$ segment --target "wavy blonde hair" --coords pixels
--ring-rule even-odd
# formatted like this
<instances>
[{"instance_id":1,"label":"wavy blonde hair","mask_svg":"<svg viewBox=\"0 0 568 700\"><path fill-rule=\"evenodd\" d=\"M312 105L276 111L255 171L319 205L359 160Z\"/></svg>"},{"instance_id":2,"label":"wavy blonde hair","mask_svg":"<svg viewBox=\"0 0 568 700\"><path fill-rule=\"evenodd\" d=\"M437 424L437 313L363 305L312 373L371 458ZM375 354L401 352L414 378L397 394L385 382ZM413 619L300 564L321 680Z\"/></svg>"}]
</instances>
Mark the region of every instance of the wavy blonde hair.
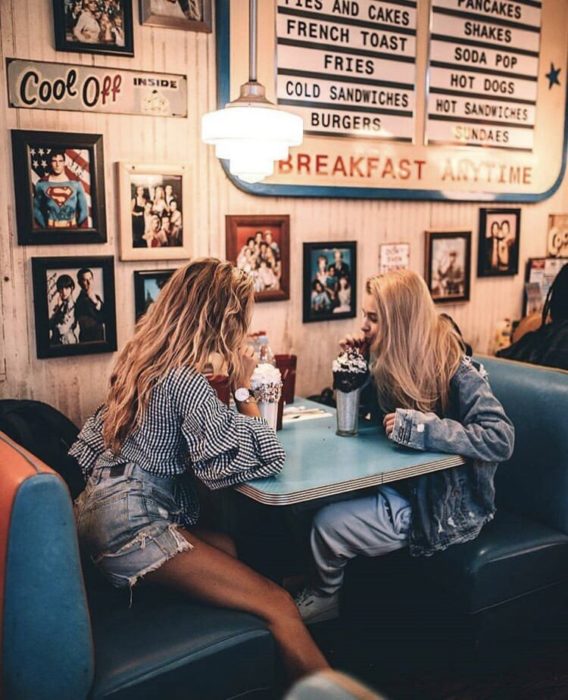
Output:
<instances>
[{"instance_id":1,"label":"wavy blonde hair","mask_svg":"<svg viewBox=\"0 0 568 700\"><path fill-rule=\"evenodd\" d=\"M251 318L254 295L252 278L238 270L230 263L211 258L203 258L194 261L176 271L165 285L156 301L138 323L133 337L122 350L113 368L105 410L103 436L106 447L118 454L127 435L141 423L154 386L169 370L184 366L192 367L199 372L203 371L212 353L218 353L226 363L231 376L241 372L240 348L244 341Z\"/></svg>"},{"instance_id":2,"label":"wavy blonde hair","mask_svg":"<svg viewBox=\"0 0 568 700\"><path fill-rule=\"evenodd\" d=\"M448 406L450 380L457 369L464 353L464 344L458 332L449 318L438 315L428 289L422 277L409 270L398 270L370 278L366 284L366 291L375 299L378 315L378 333L371 350L375 358L371 366L378 392L380 406L384 412L391 412L398 408L407 408L422 411L444 412Z\"/></svg>"}]
</instances>

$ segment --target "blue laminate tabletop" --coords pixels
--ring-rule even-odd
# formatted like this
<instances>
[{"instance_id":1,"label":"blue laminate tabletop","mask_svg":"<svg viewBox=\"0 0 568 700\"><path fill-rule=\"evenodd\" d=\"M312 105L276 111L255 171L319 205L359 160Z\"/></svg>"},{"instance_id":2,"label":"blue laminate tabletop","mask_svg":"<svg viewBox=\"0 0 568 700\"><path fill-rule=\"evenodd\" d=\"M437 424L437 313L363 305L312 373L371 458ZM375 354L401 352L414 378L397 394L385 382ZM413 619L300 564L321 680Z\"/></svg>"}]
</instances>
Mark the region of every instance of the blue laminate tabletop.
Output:
<instances>
[{"instance_id":1,"label":"blue laminate tabletop","mask_svg":"<svg viewBox=\"0 0 568 700\"><path fill-rule=\"evenodd\" d=\"M387 439L382 427L361 420L358 435L353 437L341 437L336 435L336 416L333 408L300 399L293 406L299 405L311 410L321 409L328 415L308 420L285 418L283 429L277 433L288 457L280 474L267 478L253 480L236 487L238 491L259 502L269 505L288 505L369 487L464 464L463 457L441 453L423 452L399 446Z\"/></svg>"}]
</instances>

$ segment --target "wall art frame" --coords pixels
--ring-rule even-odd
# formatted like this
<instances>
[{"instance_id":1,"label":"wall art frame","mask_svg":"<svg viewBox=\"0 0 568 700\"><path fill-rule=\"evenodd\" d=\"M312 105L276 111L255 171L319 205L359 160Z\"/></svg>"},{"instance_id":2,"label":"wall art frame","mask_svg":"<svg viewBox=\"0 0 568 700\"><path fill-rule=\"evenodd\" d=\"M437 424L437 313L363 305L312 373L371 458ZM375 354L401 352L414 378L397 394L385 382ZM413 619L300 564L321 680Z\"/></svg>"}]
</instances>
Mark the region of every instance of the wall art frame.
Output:
<instances>
[{"instance_id":1,"label":"wall art frame","mask_svg":"<svg viewBox=\"0 0 568 700\"><path fill-rule=\"evenodd\" d=\"M356 317L357 303L357 241L323 241L303 243L303 322L307 323L328 320L337 320Z\"/></svg>"},{"instance_id":2,"label":"wall art frame","mask_svg":"<svg viewBox=\"0 0 568 700\"><path fill-rule=\"evenodd\" d=\"M84 3L78 2L70 3L65 0L53 0L53 13L56 50L74 52L129 56L134 57L133 21L132 0L114 0L106 6L96 0L88 0Z\"/></svg>"},{"instance_id":3,"label":"wall art frame","mask_svg":"<svg viewBox=\"0 0 568 700\"><path fill-rule=\"evenodd\" d=\"M568 213L563 214L550 214L548 218L547 249L547 255L553 257L568 258Z\"/></svg>"},{"instance_id":4,"label":"wall art frame","mask_svg":"<svg viewBox=\"0 0 568 700\"><path fill-rule=\"evenodd\" d=\"M115 301L114 256L44 257L32 258L32 266L37 358L46 358L112 352L117 349L117 334Z\"/></svg>"},{"instance_id":5,"label":"wall art frame","mask_svg":"<svg viewBox=\"0 0 568 700\"><path fill-rule=\"evenodd\" d=\"M534 313L541 313L549 290L556 276L567 262L565 259L553 257L536 257L527 259L525 270L525 279L523 305L523 317Z\"/></svg>"},{"instance_id":6,"label":"wall art frame","mask_svg":"<svg viewBox=\"0 0 568 700\"><path fill-rule=\"evenodd\" d=\"M470 295L471 273L471 231L454 230L450 231L433 231L426 231L425 238L425 278L430 292L435 303L452 303L469 301Z\"/></svg>"},{"instance_id":7,"label":"wall art frame","mask_svg":"<svg viewBox=\"0 0 568 700\"><path fill-rule=\"evenodd\" d=\"M211 33L212 29L212 0L140 0L140 18L141 24L156 27L164 27L189 31Z\"/></svg>"},{"instance_id":8,"label":"wall art frame","mask_svg":"<svg viewBox=\"0 0 568 700\"><path fill-rule=\"evenodd\" d=\"M134 271L135 315L136 322L145 314L148 309L156 300L162 288L176 270L174 269L169 269L165 270L144 270Z\"/></svg>"},{"instance_id":9,"label":"wall art frame","mask_svg":"<svg viewBox=\"0 0 568 700\"><path fill-rule=\"evenodd\" d=\"M481 208L479 214L478 260L477 273L478 277L512 276L518 274L520 241L521 217L521 208L503 208L497 209Z\"/></svg>"},{"instance_id":10,"label":"wall art frame","mask_svg":"<svg viewBox=\"0 0 568 700\"><path fill-rule=\"evenodd\" d=\"M379 263L378 270L379 274L383 274L393 270L406 269L409 267L410 259L410 243L395 243L387 242L379 245Z\"/></svg>"},{"instance_id":11,"label":"wall art frame","mask_svg":"<svg viewBox=\"0 0 568 700\"><path fill-rule=\"evenodd\" d=\"M290 299L290 215L226 215L226 258L254 278L255 302L282 301Z\"/></svg>"},{"instance_id":12,"label":"wall art frame","mask_svg":"<svg viewBox=\"0 0 568 700\"><path fill-rule=\"evenodd\" d=\"M105 205L103 138L101 134L88 134L11 130L14 172L18 244L23 245L103 243L107 240Z\"/></svg>"},{"instance_id":13,"label":"wall art frame","mask_svg":"<svg viewBox=\"0 0 568 700\"><path fill-rule=\"evenodd\" d=\"M147 164L118 162L120 227L120 260L166 260L189 259L191 251L191 231L189 209L189 171L186 166L170 164Z\"/></svg>"}]
</instances>

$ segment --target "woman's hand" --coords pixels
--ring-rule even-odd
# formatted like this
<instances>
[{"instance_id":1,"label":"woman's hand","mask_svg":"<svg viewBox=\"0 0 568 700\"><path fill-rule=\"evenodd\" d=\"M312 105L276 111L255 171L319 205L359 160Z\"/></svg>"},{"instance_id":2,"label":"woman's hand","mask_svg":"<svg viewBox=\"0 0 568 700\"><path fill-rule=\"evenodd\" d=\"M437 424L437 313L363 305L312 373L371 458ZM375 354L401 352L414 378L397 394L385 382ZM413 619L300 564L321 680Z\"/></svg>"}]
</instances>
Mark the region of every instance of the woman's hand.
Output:
<instances>
[{"instance_id":1,"label":"woman's hand","mask_svg":"<svg viewBox=\"0 0 568 700\"><path fill-rule=\"evenodd\" d=\"M387 437L391 437L390 436L394 428L395 421L396 417L396 413L394 412L392 413L386 414L383 420L383 424Z\"/></svg>"},{"instance_id":2,"label":"woman's hand","mask_svg":"<svg viewBox=\"0 0 568 700\"><path fill-rule=\"evenodd\" d=\"M368 352L369 348L367 340L362 332L359 332L354 334L348 335L343 338L339 342L340 348L344 351L355 348L359 349L365 356Z\"/></svg>"},{"instance_id":3,"label":"woman's hand","mask_svg":"<svg viewBox=\"0 0 568 700\"><path fill-rule=\"evenodd\" d=\"M241 372L233 378L232 385L234 390L241 387L250 388L250 383L252 375L257 364L257 359L254 353L254 349L249 345L243 345L240 350L241 368Z\"/></svg>"}]
</instances>

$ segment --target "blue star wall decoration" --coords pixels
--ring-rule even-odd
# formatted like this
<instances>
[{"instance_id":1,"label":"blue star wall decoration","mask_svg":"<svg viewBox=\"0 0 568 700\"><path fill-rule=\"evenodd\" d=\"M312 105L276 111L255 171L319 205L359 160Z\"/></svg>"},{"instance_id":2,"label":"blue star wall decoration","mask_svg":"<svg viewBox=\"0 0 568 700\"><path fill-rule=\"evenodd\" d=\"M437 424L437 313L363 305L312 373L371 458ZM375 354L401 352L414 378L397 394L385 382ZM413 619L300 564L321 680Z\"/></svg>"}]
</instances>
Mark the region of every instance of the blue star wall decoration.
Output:
<instances>
[{"instance_id":1,"label":"blue star wall decoration","mask_svg":"<svg viewBox=\"0 0 568 700\"><path fill-rule=\"evenodd\" d=\"M561 68L555 68L553 63L550 64L550 70L545 76L549 81L549 90L555 85L560 85L559 76L560 71L561 73Z\"/></svg>"}]
</instances>

